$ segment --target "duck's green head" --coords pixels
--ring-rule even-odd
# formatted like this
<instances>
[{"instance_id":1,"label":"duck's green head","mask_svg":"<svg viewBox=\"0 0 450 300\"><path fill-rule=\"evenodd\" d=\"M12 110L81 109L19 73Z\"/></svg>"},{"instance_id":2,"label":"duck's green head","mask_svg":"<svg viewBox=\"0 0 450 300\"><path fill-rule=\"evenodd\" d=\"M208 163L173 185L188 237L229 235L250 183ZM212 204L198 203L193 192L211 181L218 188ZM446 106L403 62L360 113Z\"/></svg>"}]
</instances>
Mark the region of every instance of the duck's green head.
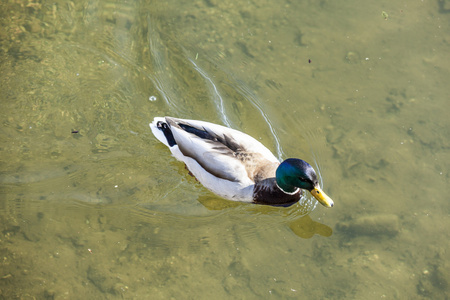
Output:
<instances>
[{"instance_id":1,"label":"duck's green head","mask_svg":"<svg viewBox=\"0 0 450 300\"><path fill-rule=\"evenodd\" d=\"M322 191L318 182L316 173L310 164L300 159L290 158L282 162L276 170L276 178L277 184L285 193L294 193L299 188L309 191L320 203L326 207L332 207L334 204L333 200Z\"/></svg>"}]
</instances>

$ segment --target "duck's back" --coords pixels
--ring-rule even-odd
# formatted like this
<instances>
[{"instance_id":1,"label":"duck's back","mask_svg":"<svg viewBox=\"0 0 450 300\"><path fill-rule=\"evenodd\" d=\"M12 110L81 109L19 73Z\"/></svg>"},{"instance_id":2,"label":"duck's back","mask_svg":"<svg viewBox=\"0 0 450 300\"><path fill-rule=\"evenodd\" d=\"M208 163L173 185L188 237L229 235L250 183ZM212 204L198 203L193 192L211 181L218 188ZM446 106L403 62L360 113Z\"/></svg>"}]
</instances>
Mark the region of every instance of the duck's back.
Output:
<instances>
[{"instance_id":1,"label":"duck's back","mask_svg":"<svg viewBox=\"0 0 450 300\"><path fill-rule=\"evenodd\" d=\"M279 163L278 159L263 145L251 136L236 130L223 126L203 121L189 120L167 117L163 118L156 118L150 126L155 136L170 149L173 155L179 160L183 161L191 172L205 187L227 199L249 202L253 202L253 191L254 183L270 177L275 177L275 171Z\"/></svg>"}]
</instances>

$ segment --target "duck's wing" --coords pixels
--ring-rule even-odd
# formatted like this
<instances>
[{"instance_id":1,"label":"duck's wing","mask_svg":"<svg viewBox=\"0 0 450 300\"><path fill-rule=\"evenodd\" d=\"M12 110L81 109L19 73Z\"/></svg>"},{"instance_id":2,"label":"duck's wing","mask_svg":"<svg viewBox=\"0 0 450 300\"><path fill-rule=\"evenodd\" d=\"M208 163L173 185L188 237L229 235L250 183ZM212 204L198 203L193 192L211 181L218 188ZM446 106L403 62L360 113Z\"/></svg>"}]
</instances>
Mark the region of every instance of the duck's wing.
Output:
<instances>
[{"instance_id":1,"label":"duck's wing","mask_svg":"<svg viewBox=\"0 0 450 300\"><path fill-rule=\"evenodd\" d=\"M189 120L166 117L164 118L169 126L174 139L179 149L184 156L194 159L201 167L211 174L219 178L234 181L247 181L249 177L253 181L252 175L255 168L260 167L258 164L268 164L279 163L276 157L264 146L259 142L250 136L242 132L219 125L203 121Z\"/></svg>"}]
</instances>

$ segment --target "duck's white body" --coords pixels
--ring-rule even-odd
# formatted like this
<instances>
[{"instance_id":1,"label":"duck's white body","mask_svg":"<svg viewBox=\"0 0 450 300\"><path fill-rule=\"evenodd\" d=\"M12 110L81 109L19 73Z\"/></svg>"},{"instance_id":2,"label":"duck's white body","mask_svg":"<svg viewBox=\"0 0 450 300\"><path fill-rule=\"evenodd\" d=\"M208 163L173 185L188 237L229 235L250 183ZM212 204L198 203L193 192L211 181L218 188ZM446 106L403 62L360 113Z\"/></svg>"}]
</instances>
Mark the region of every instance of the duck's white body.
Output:
<instances>
[{"instance_id":1,"label":"duck's white body","mask_svg":"<svg viewBox=\"0 0 450 300\"><path fill-rule=\"evenodd\" d=\"M242 132L226 127L203 121L180 119L168 117L156 117L150 125L152 131L156 138L168 147L175 158L185 163L190 172L207 188L219 196L230 200L246 202L255 202L255 182L261 182L259 189L272 188L275 181L275 172L280 162L267 148L254 138ZM271 185L262 181L268 178L272 179Z\"/></svg>"}]
</instances>

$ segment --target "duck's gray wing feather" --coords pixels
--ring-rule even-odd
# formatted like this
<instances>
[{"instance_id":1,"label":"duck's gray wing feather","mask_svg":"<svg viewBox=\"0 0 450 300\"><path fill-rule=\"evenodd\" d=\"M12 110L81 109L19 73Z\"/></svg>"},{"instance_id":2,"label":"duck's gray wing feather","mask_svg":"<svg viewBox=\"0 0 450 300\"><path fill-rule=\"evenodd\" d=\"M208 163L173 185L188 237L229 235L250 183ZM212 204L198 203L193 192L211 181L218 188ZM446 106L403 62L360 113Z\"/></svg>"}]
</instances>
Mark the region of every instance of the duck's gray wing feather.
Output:
<instances>
[{"instance_id":1,"label":"duck's gray wing feather","mask_svg":"<svg viewBox=\"0 0 450 300\"><path fill-rule=\"evenodd\" d=\"M198 163L207 171L214 176L231 181L244 181L253 180L252 175L255 172L251 169L256 167L260 161L273 163L278 161L269 150L260 143L250 136L239 131L222 126L202 121L186 120L166 117L166 120L170 127L180 151L187 157L194 159Z\"/></svg>"}]
</instances>

